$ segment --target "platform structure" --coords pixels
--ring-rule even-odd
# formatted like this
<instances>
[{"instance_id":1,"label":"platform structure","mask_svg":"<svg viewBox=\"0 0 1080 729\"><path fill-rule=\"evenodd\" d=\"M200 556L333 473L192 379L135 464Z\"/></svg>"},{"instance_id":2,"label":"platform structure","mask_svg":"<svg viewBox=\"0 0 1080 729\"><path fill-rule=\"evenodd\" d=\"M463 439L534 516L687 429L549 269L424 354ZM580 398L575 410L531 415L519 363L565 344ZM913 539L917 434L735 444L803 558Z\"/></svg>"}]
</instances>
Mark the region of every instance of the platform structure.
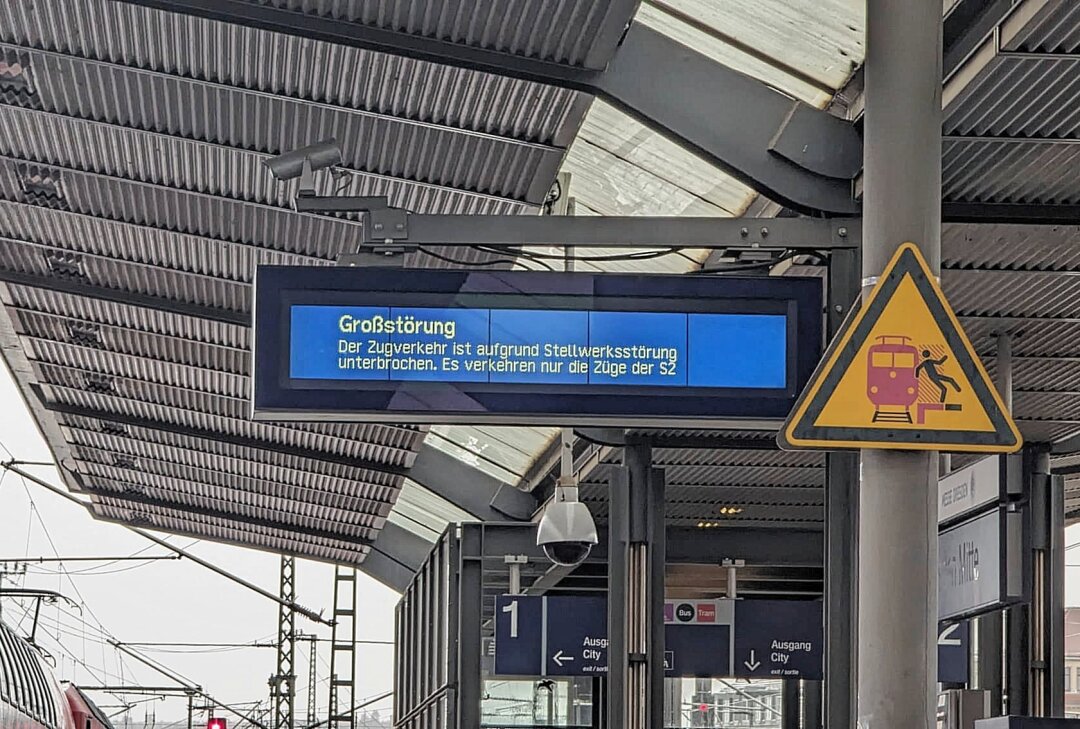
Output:
<instances>
[{"instance_id":1,"label":"platform structure","mask_svg":"<svg viewBox=\"0 0 1080 729\"><path fill-rule=\"evenodd\" d=\"M30 14L0 7L0 235L0 348L67 481L98 518L352 566L399 590L410 590L451 523L528 523L551 494L559 443L552 428L255 423L249 419L251 274L261 264L329 265L373 242L373 214L322 215L294 210L295 183L276 185L260 162L326 134L343 143L340 175L320 181L319 193L386 199L388 206L416 214L390 240L409 247L408 266L550 267L552 246L573 243L579 269L680 274L704 268L822 275L828 283L828 328L835 333L862 283L854 223L827 226L821 216L859 221L862 195L865 18L807 11L780 1L733 5L716 18L695 4L524 0L520 15L494 22L481 1L460 3L455 17L423 13L420 3L402 2L394 18L287 0L270 5L240 0L44 0ZM1012 713L1055 713L1061 689L1055 646L1038 641L1063 607L1055 576L1057 534L1080 515L1071 482L1080 472L1080 372L1076 367L1075 254L1080 213L1075 124L1056 112L1080 104L1069 78L1080 12L1068 0L955 0L944 5L941 284L983 361L1007 391L1035 473L1065 477L1061 490L1032 490L1035 563L1044 565L1043 601L980 620L978 682ZM751 593L824 598L827 619L826 686L802 686L805 718L785 713L786 726L853 727L857 460L848 454L780 453L770 429L726 431L649 430L652 465L665 470L667 543L669 591L716 597L727 587L693 559L757 556L741 586ZM574 448L584 499L604 524L612 507L609 475L623 460L624 444L579 438ZM701 245L702 218L734 218L726 245L616 260L608 245ZM533 575L538 590L600 577L589 564L573 575L556 568ZM804 539L821 546L814 565L792 562ZM807 230L820 251L785 258L786 243L807 244ZM566 205L570 197L581 220L532 214ZM281 64L270 69L248 63L252 48ZM458 692L474 695L479 677L460 675Z\"/></svg>"}]
</instances>

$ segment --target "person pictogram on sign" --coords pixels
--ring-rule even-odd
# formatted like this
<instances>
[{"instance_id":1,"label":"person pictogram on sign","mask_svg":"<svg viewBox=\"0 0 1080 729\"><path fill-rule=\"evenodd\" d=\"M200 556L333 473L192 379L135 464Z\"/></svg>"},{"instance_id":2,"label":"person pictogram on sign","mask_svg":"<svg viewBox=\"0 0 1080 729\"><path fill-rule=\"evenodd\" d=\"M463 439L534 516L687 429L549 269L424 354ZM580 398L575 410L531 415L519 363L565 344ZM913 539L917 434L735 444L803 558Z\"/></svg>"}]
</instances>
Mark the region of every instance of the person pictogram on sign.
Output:
<instances>
[{"instance_id":1,"label":"person pictogram on sign","mask_svg":"<svg viewBox=\"0 0 1080 729\"><path fill-rule=\"evenodd\" d=\"M928 349L923 349L921 353L923 359L916 368L915 372L916 378L924 371L929 380L938 388L940 395L939 402L945 403L947 392L946 384L951 385L958 394L962 390L956 380L940 372L938 368L948 360L948 356L944 355L936 359L932 358L931 353Z\"/></svg>"}]
</instances>

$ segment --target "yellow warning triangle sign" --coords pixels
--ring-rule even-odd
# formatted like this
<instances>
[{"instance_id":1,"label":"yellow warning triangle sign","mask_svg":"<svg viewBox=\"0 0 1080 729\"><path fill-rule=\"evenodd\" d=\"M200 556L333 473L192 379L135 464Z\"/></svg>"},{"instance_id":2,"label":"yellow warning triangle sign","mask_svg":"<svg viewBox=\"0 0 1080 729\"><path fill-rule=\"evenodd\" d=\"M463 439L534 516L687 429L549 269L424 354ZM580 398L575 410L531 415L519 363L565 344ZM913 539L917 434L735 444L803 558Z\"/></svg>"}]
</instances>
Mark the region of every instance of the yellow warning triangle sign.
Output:
<instances>
[{"instance_id":1,"label":"yellow warning triangle sign","mask_svg":"<svg viewBox=\"0 0 1080 729\"><path fill-rule=\"evenodd\" d=\"M866 301L831 344L777 438L784 449L849 449L866 448L1004 453L1017 451L1022 445L1021 436L916 245L907 242L899 248Z\"/></svg>"}]
</instances>

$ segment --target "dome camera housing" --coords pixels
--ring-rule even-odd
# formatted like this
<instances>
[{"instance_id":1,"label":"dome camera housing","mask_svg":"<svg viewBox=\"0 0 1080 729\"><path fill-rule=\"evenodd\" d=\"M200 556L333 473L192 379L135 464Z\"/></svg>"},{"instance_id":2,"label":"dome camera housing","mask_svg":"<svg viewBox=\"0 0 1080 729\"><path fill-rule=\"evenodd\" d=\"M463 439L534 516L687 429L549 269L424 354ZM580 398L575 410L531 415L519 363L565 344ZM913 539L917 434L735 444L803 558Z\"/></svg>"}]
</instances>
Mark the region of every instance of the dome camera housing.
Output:
<instances>
[{"instance_id":1,"label":"dome camera housing","mask_svg":"<svg viewBox=\"0 0 1080 729\"><path fill-rule=\"evenodd\" d=\"M546 506L538 526L537 543L544 551L549 560L556 564L564 566L576 566L585 560L598 540L595 523L586 505L575 500L560 500L562 489L557 489L556 498Z\"/></svg>"}]
</instances>

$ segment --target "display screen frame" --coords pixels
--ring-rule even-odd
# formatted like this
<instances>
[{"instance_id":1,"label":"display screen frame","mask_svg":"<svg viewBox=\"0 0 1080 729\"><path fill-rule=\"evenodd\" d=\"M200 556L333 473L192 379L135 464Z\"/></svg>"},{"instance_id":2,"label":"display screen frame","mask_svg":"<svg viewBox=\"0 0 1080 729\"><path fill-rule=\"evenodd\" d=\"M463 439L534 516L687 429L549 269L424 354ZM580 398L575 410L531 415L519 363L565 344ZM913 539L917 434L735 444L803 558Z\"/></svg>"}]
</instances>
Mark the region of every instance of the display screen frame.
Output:
<instances>
[{"instance_id":1,"label":"display screen frame","mask_svg":"<svg viewBox=\"0 0 1080 729\"><path fill-rule=\"evenodd\" d=\"M611 425L650 427L774 427L785 417L820 359L822 348L822 282L819 278L649 275L382 268L260 266L255 285L252 413L255 420L337 421L436 424ZM786 316L786 388L728 388L619 384L541 384L351 379L293 379L290 375L291 307L296 306L385 306L419 308L473 308L696 313L774 314Z\"/></svg>"}]
</instances>

